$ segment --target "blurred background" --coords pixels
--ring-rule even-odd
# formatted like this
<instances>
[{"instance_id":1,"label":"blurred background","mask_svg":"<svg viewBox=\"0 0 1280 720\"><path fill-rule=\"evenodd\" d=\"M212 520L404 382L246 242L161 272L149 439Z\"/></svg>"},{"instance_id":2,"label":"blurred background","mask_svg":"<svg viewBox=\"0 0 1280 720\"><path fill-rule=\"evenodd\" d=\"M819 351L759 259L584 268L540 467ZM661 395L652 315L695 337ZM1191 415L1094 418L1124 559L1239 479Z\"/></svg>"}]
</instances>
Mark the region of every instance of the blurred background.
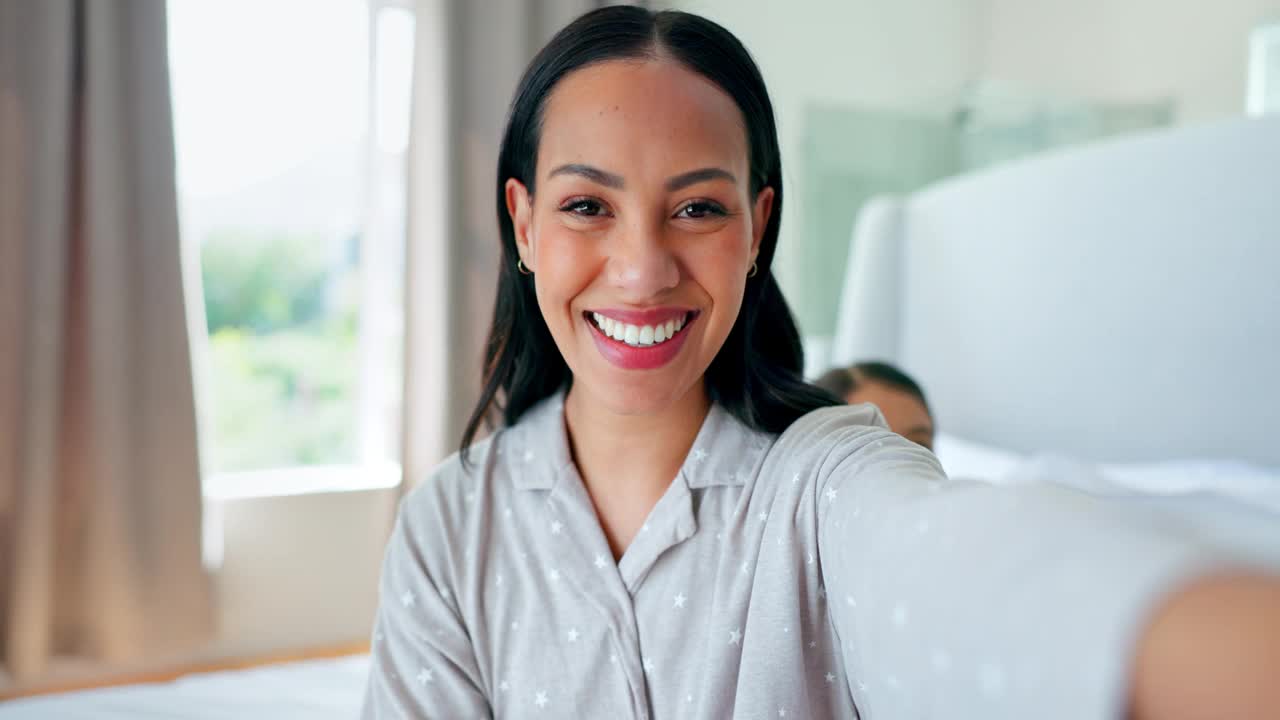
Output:
<instances>
[{"instance_id":1,"label":"blurred background","mask_svg":"<svg viewBox=\"0 0 1280 720\"><path fill-rule=\"evenodd\" d=\"M382 548L401 492L453 449L475 393L498 256L493 200L497 146L507 105L523 66L554 31L596 2L569 0L0 0L0 531L0 697L226 664L360 652L371 627ZM691 0L638 4L703 13L737 33L762 67L778 117L788 198L775 271L801 324L810 376L828 367L854 223L866 200L1108 137L1280 112L1280 0Z\"/></svg>"}]
</instances>

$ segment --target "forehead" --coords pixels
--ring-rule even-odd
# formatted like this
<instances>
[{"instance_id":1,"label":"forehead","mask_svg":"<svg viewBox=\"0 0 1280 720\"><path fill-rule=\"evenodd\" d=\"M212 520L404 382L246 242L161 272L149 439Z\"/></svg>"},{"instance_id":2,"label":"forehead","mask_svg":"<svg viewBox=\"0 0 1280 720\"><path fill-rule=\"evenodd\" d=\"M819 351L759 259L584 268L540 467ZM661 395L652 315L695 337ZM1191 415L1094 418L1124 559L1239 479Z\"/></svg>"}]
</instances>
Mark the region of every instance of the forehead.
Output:
<instances>
[{"instance_id":1,"label":"forehead","mask_svg":"<svg viewBox=\"0 0 1280 720\"><path fill-rule=\"evenodd\" d=\"M877 381L864 381L859 386L849 397L854 402L871 402L877 405L887 414L891 412L917 416L922 420L928 419L929 415L925 405L917 398L909 392L885 384Z\"/></svg>"},{"instance_id":2,"label":"forehead","mask_svg":"<svg viewBox=\"0 0 1280 720\"><path fill-rule=\"evenodd\" d=\"M557 84L545 105L537 164L540 177L561 164L581 162L623 175L666 176L696 167L721 166L742 180L747 176L748 152L741 114L731 97L709 80L671 60L654 59L630 61L608 61L573 71Z\"/></svg>"}]
</instances>

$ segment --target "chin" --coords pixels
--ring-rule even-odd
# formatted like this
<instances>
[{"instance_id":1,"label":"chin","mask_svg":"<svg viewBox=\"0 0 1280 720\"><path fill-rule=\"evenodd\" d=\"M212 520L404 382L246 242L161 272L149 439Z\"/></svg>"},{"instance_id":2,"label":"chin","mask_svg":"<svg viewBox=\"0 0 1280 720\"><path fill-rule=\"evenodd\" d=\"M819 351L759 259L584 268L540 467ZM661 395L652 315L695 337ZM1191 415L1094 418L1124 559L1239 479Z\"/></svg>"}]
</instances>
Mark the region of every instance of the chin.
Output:
<instances>
[{"instance_id":1,"label":"chin","mask_svg":"<svg viewBox=\"0 0 1280 720\"><path fill-rule=\"evenodd\" d=\"M628 416L638 416L660 414L680 402L688 393L691 388L685 383L674 380L669 373L645 373L650 376L620 382L614 378L584 382L583 386L594 402L598 402L614 414ZM616 376L616 371L607 374Z\"/></svg>"}]
</instances>

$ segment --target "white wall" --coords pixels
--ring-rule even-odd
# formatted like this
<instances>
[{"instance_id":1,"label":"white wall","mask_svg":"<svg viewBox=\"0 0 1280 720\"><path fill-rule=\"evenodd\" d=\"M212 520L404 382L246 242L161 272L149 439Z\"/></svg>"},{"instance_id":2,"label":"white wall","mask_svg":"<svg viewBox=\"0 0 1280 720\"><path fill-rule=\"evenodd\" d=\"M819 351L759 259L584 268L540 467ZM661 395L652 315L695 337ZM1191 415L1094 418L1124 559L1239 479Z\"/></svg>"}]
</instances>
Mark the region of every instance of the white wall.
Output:
<instances>
[{"instance_id":1,"label":"white wall","mask_svg":"<svg viewBox=\"0 0 1280 720\"><path fill-rule=\"evenodd\" d=\"M244 658L348 645L368 641L377 601L377 587L383 551L394 517L395 489L377 489L238 499L218 502L224 533L222 565L215 574L218 620L217 637L196 659Z\"/></svg>"},{"instance_id":2,"label":"white wall","mask_svg":"<svg viewBox=\"0 0 1280 720\"><path fill-rule=\"evenodd\" d=\"M1067 96L1104 101L1143 101L1167 97L1175 100L1177 122L1197 122L1242 115L1245 104L1248 35L1251 29L1267 19L1280 19L1280 0L1002 0L986 0L987 28L981 64L984 75Z\"/></svg>"}]
</instances>

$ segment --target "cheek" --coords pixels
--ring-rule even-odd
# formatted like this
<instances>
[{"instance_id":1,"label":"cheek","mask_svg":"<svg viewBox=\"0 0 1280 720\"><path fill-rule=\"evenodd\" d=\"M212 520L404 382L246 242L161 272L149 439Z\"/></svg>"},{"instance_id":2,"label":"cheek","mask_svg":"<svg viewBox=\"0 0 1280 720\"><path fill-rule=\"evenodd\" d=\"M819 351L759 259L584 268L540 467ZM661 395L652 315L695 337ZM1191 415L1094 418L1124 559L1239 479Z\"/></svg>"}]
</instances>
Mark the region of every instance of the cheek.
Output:
<instances>
[{"instance_id":1,"label":"cheek","mask_svg":"<svg viewBox=\"0 0 1280 720\"><path fill-rule=\"evenodd\" d=\"M539 234L534 258L537 296L544 316L553 328L567 316L568 304L591 284L601 265L590 240L563 228L553 226Z\"/></svg>"},{"instance_id":2,"label":"cheek","mask_svg":"<svg viewBox=\"0 0 1280 720\"><path fill-rule=\"evenodd\" d=\"M723 314L727 311L735 317L740 306L745 288L747 259L749 255L749 241L743 232L734 232L700 239L695 244L695 249L688 253L685 265L693 279L712 297L717 314Z\"/></svg>"}]
</instances>

